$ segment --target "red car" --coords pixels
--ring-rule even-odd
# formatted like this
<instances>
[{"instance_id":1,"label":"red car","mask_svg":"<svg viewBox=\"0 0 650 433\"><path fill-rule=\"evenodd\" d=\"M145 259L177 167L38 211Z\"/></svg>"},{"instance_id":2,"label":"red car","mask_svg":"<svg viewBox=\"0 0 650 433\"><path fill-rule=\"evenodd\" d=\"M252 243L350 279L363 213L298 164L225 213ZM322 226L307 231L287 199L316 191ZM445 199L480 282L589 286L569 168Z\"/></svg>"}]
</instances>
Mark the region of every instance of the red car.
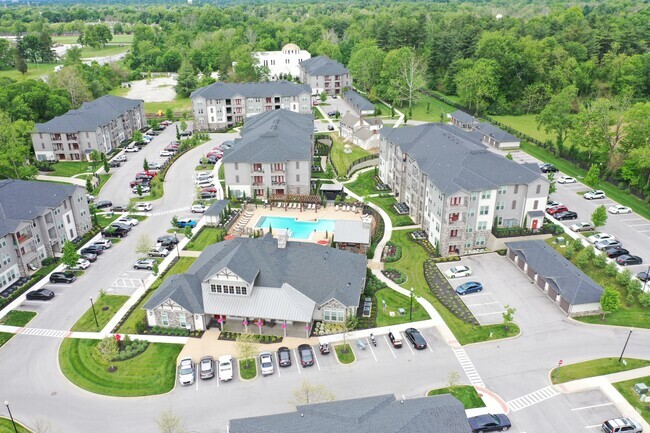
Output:
<instances>
[{"instance_id":1,"label":"red car","mask_svg":"<svg viewBox=\"0 0 650 433\"><path fill-rule=\"evenodd\" d=\"M216 187L206 187L201 190L201 192L215 193L216 195L217 191Z\"/></svg>"},{"instance_id":2,"label":"red car","mask_svg":"<svg viewBox=\"0 0 650 433\"><path fill-rule=\"evenodd\" d=\"M554 215L561 212L568 212L568 208L566 206L562 205L558 206L556 206L552 207L547 210L547 213L551 215Z\"/></svg>"}]
</instances>

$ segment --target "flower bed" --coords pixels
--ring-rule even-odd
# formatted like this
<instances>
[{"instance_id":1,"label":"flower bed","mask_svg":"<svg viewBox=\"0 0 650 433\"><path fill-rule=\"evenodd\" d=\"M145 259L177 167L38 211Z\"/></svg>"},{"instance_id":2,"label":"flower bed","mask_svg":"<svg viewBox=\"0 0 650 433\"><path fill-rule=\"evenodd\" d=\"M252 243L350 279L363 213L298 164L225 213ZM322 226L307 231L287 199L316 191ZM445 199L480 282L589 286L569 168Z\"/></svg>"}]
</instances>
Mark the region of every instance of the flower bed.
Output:
<instances>
[{"instance_id":1,"label":"flower bed","mask_svg":"<svg viewBox=\"0 0 650 433\"><path fill-rule=\"evenodd\" d=\"M435 247L426 239L416 239L412 238L412 241L420 245L426 252L430 257L438 257L439 253L436 247Z\"/></svg>"},{"instance_id":2,"label":"flower bed","mask_svg":"<svg viewBox=\"0 0 650 433\"><path fill-rule=\"evenodd\" d=\"M402 258L402 247L394 242L387 242L387 243L384 249L384 261L388 263L394 262Z\"/></svg>"},{"instance_id":3,"label":"flower bed","mask_svg":"<svg viewBox=\"0 0 650 433\"><path fill-rule=\"evenodd\" d=\"M461 260L459 256L449 256L445 257L440 257L432 258L429 260L433 263L443 263L448 262L459 261Z\"/></svg>"},{"instance_id":4,"label":"flower bed","mask_svg":"<svg viewBox=\"0 0 650 433\"><path fill-rule=\"evenodd\" d=\"M405 280L407 279L405 275L399 271L395 269L384 269L386 270L382 270L382 274L397 284L402 284L407 281Z\"/></svg>"},{"instance_id":5,"label":"flower bed","mask_svg":"<svg viewBox=\"0 0 650 433\"><path fill-rule=\"evenodd\" d=\"M454 315L461 320L469 324L475 325L479 325L478 321L460 298L435 264L435 259L429 259L424 264L424 275L428 286L433 295Z\"/></svg>"},{"instance_id":6,"label":"flower bed","mask_svg":"<svg viewBox=\"0 0 650 433\"><path fill-rule=\"evenodd\" d=\"M140 340L136 339L132 340L127 336L123 339L125 340L118 341L119 350L118 355L111 361L124 361L135 357L143 353L149 346L149 342L144 340Z\"/></svg>"},{"instance_id":7,"label":"flower bed","mask_svg":"<svg viewBox=\"0 0 650 433\"><path fill-rule=\"evenodd\" d=\"M282 342L283 338L278 336L272 335L251 334L257 339L257 343L265 344L278 343ZM232 341L237 341L238 337L243 333L224 331L219 334L219 340Z\"/></svg>"}]
</instances>

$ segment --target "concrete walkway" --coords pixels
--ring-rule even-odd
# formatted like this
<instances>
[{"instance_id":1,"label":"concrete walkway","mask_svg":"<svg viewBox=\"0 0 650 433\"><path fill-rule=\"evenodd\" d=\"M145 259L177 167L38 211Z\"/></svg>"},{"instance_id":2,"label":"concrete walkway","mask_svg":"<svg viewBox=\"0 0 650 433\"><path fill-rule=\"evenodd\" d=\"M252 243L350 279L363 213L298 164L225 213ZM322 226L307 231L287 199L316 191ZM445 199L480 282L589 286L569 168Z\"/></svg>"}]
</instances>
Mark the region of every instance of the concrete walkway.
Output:
<instances>
[{"instance_id":1,"label":"concrete walkway","mask_svg":"<svg viewBox=\"0 0 650 433\"><path fill-rule=\"evenodd\" d=\"M408 230L421 229L421 225L417 224L413 225L412 225L397 227L396 227L392 229L398 231L401 230Z\"/></svg>"},{"instance_id":2,"label":"concrete walkway","mask_svg":"<svg viewBox=\"0 0 650 433\"><path fill-rule=\"evenodd\" d=\"M37 175L35 179L42 181L60 182L65 183L71 183L85 188L86 183L85 179L82 179L71 177L53 176L43 175Z\"/></svg>"}]
</instances>

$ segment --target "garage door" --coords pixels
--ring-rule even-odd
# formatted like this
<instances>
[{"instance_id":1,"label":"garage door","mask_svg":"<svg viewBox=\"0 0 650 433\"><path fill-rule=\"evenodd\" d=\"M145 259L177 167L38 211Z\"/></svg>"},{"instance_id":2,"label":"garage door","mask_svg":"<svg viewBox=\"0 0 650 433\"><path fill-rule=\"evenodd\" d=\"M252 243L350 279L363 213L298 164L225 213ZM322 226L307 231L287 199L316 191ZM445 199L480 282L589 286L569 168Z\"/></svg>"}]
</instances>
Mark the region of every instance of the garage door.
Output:
<instances>
[{"instance_id":1,"label":"garage door","mask_svg":"<svg viewBox=\"0 0 650 433\"><path fill-rule=\"evenodd\" d=\"M538 276L537 281L537 286L542 290L544 290L546 283L544 279L540 276Z\"/></svg>"},{"instance_id":2,"label":"garage door","mask_svg":"<svg viewBox=\"0 0 650 433\"><path fill-rule=\"evenodd\" d=\"M529 266L527 270L527 275L531 280L535 280L534 279L536 273L534 269L531 269L533 268Z\"/></svg>"},{"instance_id":3,"label":"garage door","mask_svg":"<svg viewBox=\"0 0 650 433\"><path fill-rule=\"evenodd\" d=\"M549 287L548 292L548 296L555 302L557 298L558 294L557 293L553 288Z\"/></svg>"},{"instance_id":4,"label":"garage door","mask_svg":"<svg viewBox=\"0 0 650 433\"><path fill-rule=\"evenodd\" d=\"M562 298L560 301L560 307L565 313L569 314L570 306L569 302L566 300Z\"/></svg>"},{"instance_id":5,"label":"garage door","mask_svg":"<svg viewBox=\"0 0 650 433\"><path fill-rule=\"evenodd\" d=\"M510 260L514 263L516 255L514 251L515 250L509 249L507 255Z\"/></svg>"},{"instance_id":6,"label":"garage door","mask_svg":"<svg viewBox=\"0 0 650 433\"><path fill-rule=\"evenodd\" d=\"M518 265L518 266L523 272L526 263L525 262L523 259L519 258Z\"/></svg>"}]
</instances>

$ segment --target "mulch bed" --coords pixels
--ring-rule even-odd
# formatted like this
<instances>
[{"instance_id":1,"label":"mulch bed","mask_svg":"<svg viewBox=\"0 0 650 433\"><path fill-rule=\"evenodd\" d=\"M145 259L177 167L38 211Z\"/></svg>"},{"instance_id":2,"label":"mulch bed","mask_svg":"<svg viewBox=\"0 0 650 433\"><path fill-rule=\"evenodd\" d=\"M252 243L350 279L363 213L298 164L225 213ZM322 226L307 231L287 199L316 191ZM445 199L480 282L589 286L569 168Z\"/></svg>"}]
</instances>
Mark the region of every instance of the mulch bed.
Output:
<instances>
[{"instance_id":1,"label":"mulch bed","mask_svg":"<svg viewBox=\"0 0 650 433\"><path fill-rule=\"evenodd\" d=\"M442 273L435 264L434 260L430 259L424 263L424 275L430 290L435 297L453 314L461 320L469 324L475 325L479 325L478 321L465 304L456 293Z\"/></svg>"}]
</instances>

